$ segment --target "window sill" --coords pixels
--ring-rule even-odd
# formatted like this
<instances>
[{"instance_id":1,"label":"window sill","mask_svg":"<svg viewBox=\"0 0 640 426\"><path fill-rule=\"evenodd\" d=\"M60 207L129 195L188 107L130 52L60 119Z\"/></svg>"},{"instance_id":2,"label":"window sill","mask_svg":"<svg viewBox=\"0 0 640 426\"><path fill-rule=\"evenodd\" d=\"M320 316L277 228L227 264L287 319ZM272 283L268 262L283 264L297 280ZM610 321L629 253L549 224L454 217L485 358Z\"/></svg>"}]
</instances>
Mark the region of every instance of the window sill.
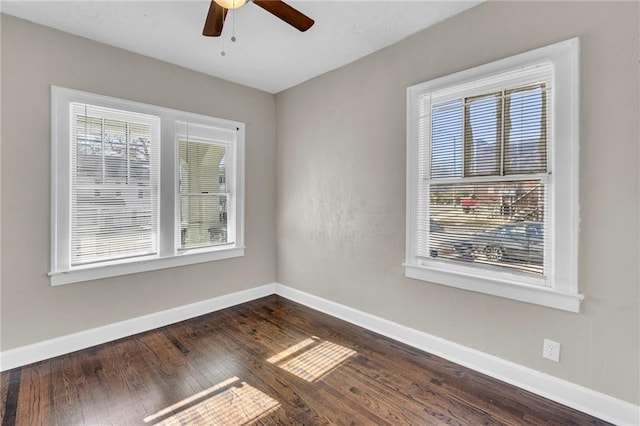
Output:
<instances>
[{"instance_id":1,"label":"window sill","mask_svg":"<svg viewBox=\"0 0 640 426\"><path fill-rule=\"evenodd\" d=\"M579 293L569 293L560 291L547 287L493 279L479 276L427 267L405 264L405 277L472 291L553 308L578 313L580 309L580 303L584 297Z\"/></svg>"},{"instance_id":2,"label":"window sill","mask_svg":"<svg viewBox=\"0 0 640 426\"><path fill-rule=\"evenodd\" d=\"M49 273L50 281L51 286L55 286L112 277L181 266L244 256L244 247L234 247L221 249L180 254L173 256L160 258L156 257L150 257L129 262L106 265L91 266L72 269L67 271L53 272Z\"/></svg>"}]
</instances>

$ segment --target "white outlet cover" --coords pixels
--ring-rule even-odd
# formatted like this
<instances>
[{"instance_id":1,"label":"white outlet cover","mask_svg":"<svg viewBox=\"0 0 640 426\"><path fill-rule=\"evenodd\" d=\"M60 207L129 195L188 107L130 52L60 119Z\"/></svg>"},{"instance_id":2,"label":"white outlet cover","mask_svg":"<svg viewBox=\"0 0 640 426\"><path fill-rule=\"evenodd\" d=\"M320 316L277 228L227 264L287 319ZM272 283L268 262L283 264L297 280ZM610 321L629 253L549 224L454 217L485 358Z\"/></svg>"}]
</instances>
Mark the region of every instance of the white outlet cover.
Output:
<instances>
[{"instance_id":1,"label":"white outlet cover","mask_svg":"<svg viewBox=\"0 0 640 426\"><path fill-rule=\"evenodd\" d=\"M544 339L543 346L543 352L542 356L547 359L557 362L559 362L560 354L560 343L548 339Z\"/></svg>"}]
</instances>

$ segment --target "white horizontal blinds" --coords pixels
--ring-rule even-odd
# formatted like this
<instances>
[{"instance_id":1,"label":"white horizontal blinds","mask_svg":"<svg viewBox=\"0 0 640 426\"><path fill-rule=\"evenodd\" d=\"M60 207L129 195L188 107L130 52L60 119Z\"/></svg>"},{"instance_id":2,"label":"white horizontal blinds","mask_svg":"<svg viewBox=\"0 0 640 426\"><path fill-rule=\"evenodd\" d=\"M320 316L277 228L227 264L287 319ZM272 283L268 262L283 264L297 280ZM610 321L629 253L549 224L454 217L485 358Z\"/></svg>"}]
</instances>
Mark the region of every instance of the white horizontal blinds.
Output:
<instances>
[{"instance_id":1,"label":"white horizontal blinds","mask_svg":"<svg viewBox=\"0 0 640 426\"><path fill-rule=\"evenodd\" d=\"M111 260L156 254L157 250L158 218L158 169L160 137L158 117L78 103L71 103L71 201L70 264L75 266Z\"/></svg>"},{"instance_id":2,"label":"white horizontal blinds","mask_svg":"<svg viewBox=\"0 0 640 426\"><path fill-rule=\"evenodd\" d=\"M465 85L467 95L457 87L425 94L421 99L419 134L421 154L419 162L418 257L459 262L483 268L544 275L546 238L547 185L550 178L548 164L550 111L551 67L546 65L505 74L501 85L498 76L473 86Z\"/></svg>"},{"instance_id":3,"label":"white horizontal blinds","mask_svg":"<svg viewBox=\"0 0 640 426\"><path fill-rule=\"evenodd\" d=\"M547 107L549 95L546 82L505 91L505 104L504 108L507 113L504 124L504 166L503 171L505 175L532 173L543 173L547 171L547 142L548 129L546 125L548 114Z\"/></svg>"},{"instance_id":4,"label":"white horizontal blinds","mask_svg":"<svg viewBox=\"0 0 640 426\"><path fill-rule=\"evenodd\" d=\"M432 117L438 125L432 135L430 163L431 162L430 174L431 178L456 178L462 176L463 158L463 126L464 122L463 118L464 114L463 101L460 99L434 105L431 114L428 113L422 118L424 130L420 132L421 144L427 145L429 134L427 133L430 128ZM422 167L426 167L425 163Z\"/></svg>"},{"instance_id":5,"label":"white horizontal blinds","mask_svg":"<svg viewBox=\"0 0 640 426\"><path fill-rule=\"evenodd\" d=\"M236 134L231 130L184 122L178 122L179 172L179 201L180 211L179 215L178 238L180 250L228 244L235 241L235 225L233 221L234 201L230 177L233 164L231 144Z\"/></svg>"},{"instance_id":6,"label":"white horizontal blinds","mask_svg":"<svg viewBox=\"0 0 640 426\"><path fill-rule=\"evenodd\" d=\"M464 98L464 125L463 132L464 154L463 162L464 166L464 176L484 176L499 175L501 171L500 161L501 157L502 121L502 93L491 93L486 95ZM436 129L441 125L434 121L434 128Z\"/></svg>"}]
</instances>

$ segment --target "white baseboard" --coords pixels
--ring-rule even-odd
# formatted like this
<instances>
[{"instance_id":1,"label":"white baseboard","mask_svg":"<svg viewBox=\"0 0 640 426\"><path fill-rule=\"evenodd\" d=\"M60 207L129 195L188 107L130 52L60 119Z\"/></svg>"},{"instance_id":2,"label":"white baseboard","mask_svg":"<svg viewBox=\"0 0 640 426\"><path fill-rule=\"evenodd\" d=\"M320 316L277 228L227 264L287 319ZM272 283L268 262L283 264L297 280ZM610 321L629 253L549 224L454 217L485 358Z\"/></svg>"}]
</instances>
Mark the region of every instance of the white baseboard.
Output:
<instances>
[{"instance_id":1,"label":"white baseboard","mask_svg":"<svg viewBox=\"0 0 640 426\"><path fill-rule=\"evenodd\" d=\"M276 293L285 298L351 323L474 370L601 419L618 425L633 426L640 425L640 406L636 405L558 378L482 352L390 321L280 284L276 284Z\"/></svg>"},{"instance_id":2,"label":"white baseboard","mask_svg":"<svg viewBox=\"0 0 640 426\"><path fill-rule=\"evenodd\" d=\"M275 294L401 342L438 356L562 404L618 425L640 426L640 406L623 401L587 388L464 346L316 296L277 283L273 283L246 290L104 326L9 350L0 353L0 371L11 369L154 329L260 298Z\"/></svg>"},{"instance_id":3,"label":"white baseboard","mask_svg":"<svg viewBox=\"0 0 640 426\"><path fill-rule=\"evenodd\" d=\"M260 298L271 295L275 293L275 283L257 287L162 311L60 337L0 352L0 372L90 347L168 325Z\"/></svg>"}]
</instances>

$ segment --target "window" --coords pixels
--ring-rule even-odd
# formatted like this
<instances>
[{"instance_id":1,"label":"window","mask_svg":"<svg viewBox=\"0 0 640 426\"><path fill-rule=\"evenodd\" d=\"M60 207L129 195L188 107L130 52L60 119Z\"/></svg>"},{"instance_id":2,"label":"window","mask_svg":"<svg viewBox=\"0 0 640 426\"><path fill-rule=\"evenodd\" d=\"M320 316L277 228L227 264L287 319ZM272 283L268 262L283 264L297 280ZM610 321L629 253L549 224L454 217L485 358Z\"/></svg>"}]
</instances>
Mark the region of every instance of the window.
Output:
<instances>
[{"instance_id":1,"label":"window","mask_svg":"<svg viewBox=\"0 0 640 426\"><path fill-rule=\"evenodd\" d=\"M52 87L52 259L51 284L55 285L227 258L243 255L243 175L244 125L240 123L56 87Z\"/></svg>"},{"instance_id":2,"label":"window","mask_svg":"<svg viewBox=\"0 0 640 426\"><path fill-rule=\"evenodd\" d=\"M158 117L117 110L73 102L69 105L71 116L71 131L70 135L71 161L70 258L68 264L72 267L112 260L157 254L158 214L158 171L160 122Z\"/></svg>"},{"instance_id":3,"label":"window","mask_svg":"<svg viewBox=\"0 0 640 426\"><path fill-rule=\"evenodd\" d=\"M179 149L180 173L179 183L180 225L180 242L178 250L182 251L198 247L229 244L235 234L235 223L233 211L229 222L228 210L229 201L234 197L226 183L227 157L231 157L233 147L224 131L213 127L179 122L177 126L177 141Z\"/></svg>"},{"instance_id":4,"label":"window","mask_svg":"<svg viewBox=\"0 0 640 426\"><path fill-rule=\"evenodd\" d=\"M577 227L578 219L577 174L578 40L574 39L414 86L408 88L408 175L406 273L408 277L577 312L582 298L577 289Z\"/></svg>"}]
</instances>

